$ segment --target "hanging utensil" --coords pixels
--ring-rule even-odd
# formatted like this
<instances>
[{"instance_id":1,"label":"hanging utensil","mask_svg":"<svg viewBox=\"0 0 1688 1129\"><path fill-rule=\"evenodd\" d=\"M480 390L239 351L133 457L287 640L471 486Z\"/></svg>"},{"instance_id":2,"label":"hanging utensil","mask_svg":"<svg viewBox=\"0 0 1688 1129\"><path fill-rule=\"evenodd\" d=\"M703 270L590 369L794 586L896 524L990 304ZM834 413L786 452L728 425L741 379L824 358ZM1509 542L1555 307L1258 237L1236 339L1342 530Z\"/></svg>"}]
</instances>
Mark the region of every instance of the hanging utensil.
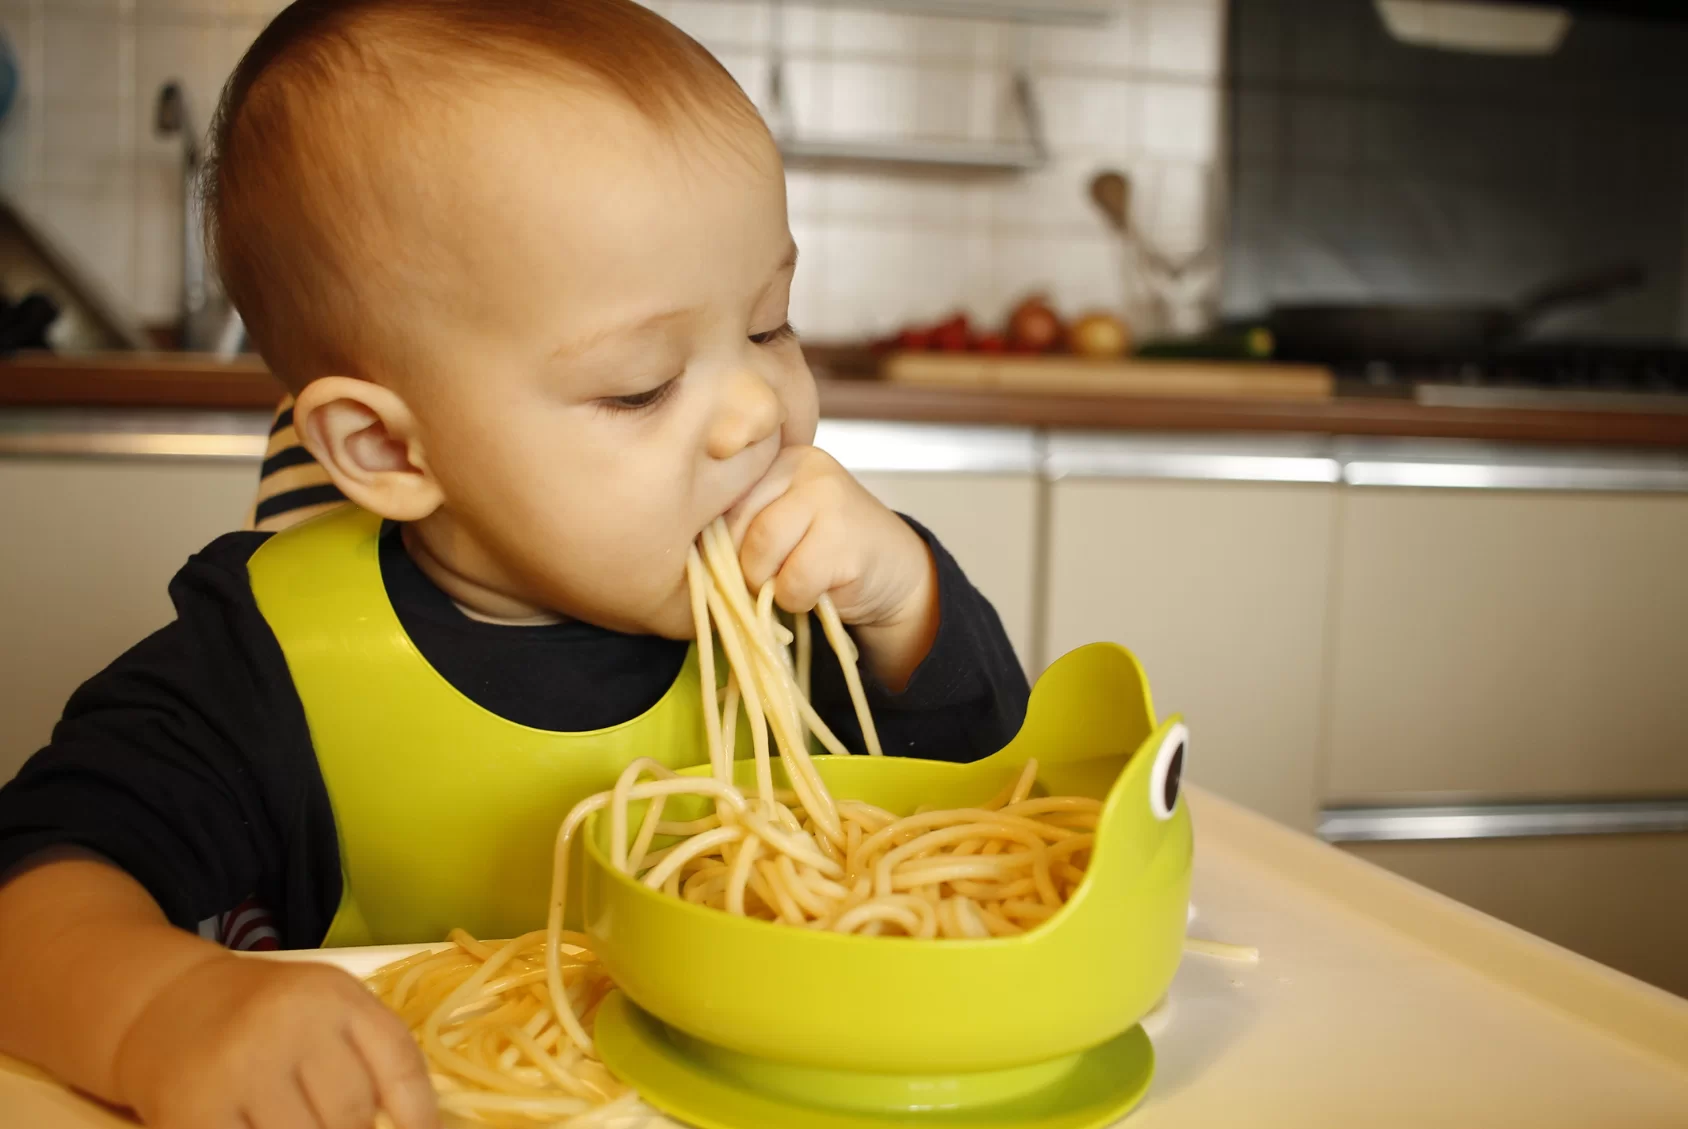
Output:
<instances>
[{"instance_id":1,"label":"hanging utensil","mask_svg":"<svg viewBox=\"0 0 1688 1129\"><path fill-rule=\"evenodd\" d=\"M1112 170L1104 170L1093 177L1090 183L1090 195L1114 230L1121 235L1130 235L1130 182L1123 174Z\"/></svg>"},{"instance_id":2,"label":"hanging utensil","mask_svg":"<svg viewBox=\"0 0 1688 1129\"><path fill-rule=\"evenodd\" d=\"M1090 181L1089 195L1121 242L1127 319L1140 339L1168 332L1183 336L1204 330L1204 309L1218 274L1218 255L1208 245L1182 256L1169 256L1151 243L1135 225L1132 212L1133 184L1124 173L1111 169L1099 171Z\"/></svg>"}]
</instances>

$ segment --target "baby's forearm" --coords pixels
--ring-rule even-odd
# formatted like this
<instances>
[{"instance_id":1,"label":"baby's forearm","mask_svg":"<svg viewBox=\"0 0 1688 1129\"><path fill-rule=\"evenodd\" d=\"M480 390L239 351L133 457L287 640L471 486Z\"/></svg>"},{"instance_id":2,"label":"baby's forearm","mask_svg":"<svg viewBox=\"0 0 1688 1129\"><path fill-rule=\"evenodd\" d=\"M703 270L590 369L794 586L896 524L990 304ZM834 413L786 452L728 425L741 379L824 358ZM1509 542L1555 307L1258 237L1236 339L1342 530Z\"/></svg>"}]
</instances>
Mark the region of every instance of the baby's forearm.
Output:
<instances>
[{"instance_id":1,"label":"baby's forearm","mask_svg":"<svg viewBox=\"0 0 1688 1129\"><path fill-rule=\"evenodd\" d=\"M886 688L895 693L902 690L931 649L939 624L939 596L937 570L929 550L922 544L926 567L924 576L898 617L888 623L855 626L854 631L863 663Z\"/></svg>"},{"instance_id":2,"label":"baby's forearm","mask_svg":"<svg viewBox=\"0 0 1688 1129\"><path fill-rule=\"evenodd\" d=\"M31 859L0 884L0 1051L43 1067L66 1082L111 1103L127 1104L118 1072L124 1037L142 1011L170 984L196 966L225 956L220 947L171 926L146 890L124 872L84 852L58 851Z\"/></svg>"}]
</instances>

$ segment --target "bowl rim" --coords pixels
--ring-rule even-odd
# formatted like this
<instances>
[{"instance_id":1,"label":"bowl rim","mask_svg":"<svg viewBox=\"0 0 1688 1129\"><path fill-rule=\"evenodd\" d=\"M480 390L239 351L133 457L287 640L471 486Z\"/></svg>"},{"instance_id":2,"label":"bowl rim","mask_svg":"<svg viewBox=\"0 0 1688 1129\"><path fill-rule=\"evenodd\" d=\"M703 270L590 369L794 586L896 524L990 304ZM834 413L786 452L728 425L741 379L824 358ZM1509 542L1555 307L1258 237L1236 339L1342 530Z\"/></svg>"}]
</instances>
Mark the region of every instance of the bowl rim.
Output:
<instances>
[{"instance_id":1,"label":"bowl rim","mask_svg":"<svg viewBox=\"0 0 1688 1129\"><path fill-rule=\"evenodd\" d=\"M598 830L608 808L591 813L576 833L583 838L582 885L588 865L608 877L611 881L647 899L657 899L675 911L699 916L700 922L716 921L730 928L768 929L771 936L797 937L813 938L812 944L842 947L900 945L926 946L942 940L945 951L997 951L1034 945L1091 899L1094 885L1090 868L1074 892L1053 915L1022 933L1011 937L967 938L923 938L903 936L868 936L805 928L735 914L672 897L613 866L599 843ZM1107 820L1127 790L1123 786L1149 739L1126 756L1102 803L1098 826ZM967 766L961 763L909 757L888 757L884 760L914 761L929 765L947 765L958 770ZM1168 821L1189 817L1186 799L1182 791ZM679 776L707 776L711 766L702 764L678 770ZM866 760L861 756L840 757L835 754L820 754L814 760ZM1170 718L1155 729L1155 733L1178 719ZM743 759L734 761L735 765L753 763Z\"/></svg>"}]
</instances>

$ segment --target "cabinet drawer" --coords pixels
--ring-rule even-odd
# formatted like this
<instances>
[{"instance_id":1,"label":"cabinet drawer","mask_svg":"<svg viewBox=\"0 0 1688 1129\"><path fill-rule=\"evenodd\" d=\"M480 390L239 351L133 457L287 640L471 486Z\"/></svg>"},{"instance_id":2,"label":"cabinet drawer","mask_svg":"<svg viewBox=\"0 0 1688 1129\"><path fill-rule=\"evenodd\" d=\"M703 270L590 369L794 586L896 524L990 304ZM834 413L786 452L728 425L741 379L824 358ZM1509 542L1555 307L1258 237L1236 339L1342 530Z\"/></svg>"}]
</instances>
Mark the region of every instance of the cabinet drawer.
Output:
<instances>
[{"instance_id":1,"label":"cabinet drawer","mask_svg":"<svg viewBox=\"0 0 1688 1129\"><path fill-rule=\"evenodd\" d=\"M1088 480L1078 479L1055 483L1052 498L1046 657L1095 640L1114 640L1131 648L1143 662L1160 716L1184 712L1193 732L1191 780L1292 826L1311 830L1314 822L1315 773L1321 712L1320 695L1335 489L1329 486Z\"/></svg>"},{"instance_id":2,"label":"cabinet drawer","mask_svg":"<svg viewBox=\"0 0 1688 1129\"><path fill-rule=\"evenodd\" d=\"M1589 798L1688 793L1688 515L1688 497L1361 489L1345 491L1338 538L1326 803L1375 803L1411 797Z\"/></svg>"},{"instance_id":3,"label":"cabinet drawer","mask_svg":"<svg viewBox=\"0 0 1688 1129\"><path fill-rule=\"evenodd\" d=\"M1345 844L1343 849L1533 933L1678 994L1688 995L1688 834L1595 835L1548 838L1359 843Z\"/></svg>"},{"instance_id":4,"label":"cabinet drawer","mask_svg":"<svg viewBox=\"0 0 1688 1129\"><path fill-rule=\"evenodd\" d=\"M220 534L241 528L256 491L257 464L244 461L165 462L7 459L0 464L0 620L0 782L9 779L25 759L45 743L69 696L80 684L172 617L167 584L191 555Z\"/></svg>"}]
</instances>

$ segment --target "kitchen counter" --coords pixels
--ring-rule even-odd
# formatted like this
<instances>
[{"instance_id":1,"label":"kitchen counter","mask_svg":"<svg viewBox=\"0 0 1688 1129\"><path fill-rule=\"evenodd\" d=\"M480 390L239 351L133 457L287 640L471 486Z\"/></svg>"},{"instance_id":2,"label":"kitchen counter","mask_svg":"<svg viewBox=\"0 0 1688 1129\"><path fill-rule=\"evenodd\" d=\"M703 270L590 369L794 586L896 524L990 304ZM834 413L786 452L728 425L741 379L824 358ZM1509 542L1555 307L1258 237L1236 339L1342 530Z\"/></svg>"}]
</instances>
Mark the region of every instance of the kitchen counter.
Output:
<instances>
[{"instance_id":1,"label":"kitchen counter","mask_svg":"<svg viewBox=\"0 0 1688 1129\"><path fill-rule=\"evenodd\" d=\"M828 350L814 349L823 416L838 419L1005 425L1052 430L1293 433L1334 436L1383 436L1611 446L1688 447L1688 414L1553 410L1525 408L1428 406L1402 399L1340 396L1324 401L1160 398L1028 393L898 384L829 376ZM246 358L227 364L205 356L113 353L76 357L25 356L0 363L0 408L100 407L239 411L270 409L282 393L258 360Z\"/></svg>"},{"instance_id":2,"label":"kitchen counter","mask_svg":"<svg viewBox=\"0 0 1688 1129\"><path fill-rule=\"evenodd\" d=\"M1605 1124L1635 1129L1682 1129L1688 1114L1688 1002L1601 967L1195 789L1189 789L1197 837L1191 935L1258 946L1260 962L1246 965L1193 954L1185 958L1162 1008L1144 1021L1158 1056L1155 1079L1143 1104L1120 1124L1123 1129L1184 1129L1222 1125L1245 1129L1363 1126L1388 1129L1442 1125L1579 1129ZM46 1129L97 1129L131 1124L0 1058L0 1123ZM298 959L332 959L361 974L386 954L289 954Z\"/></svg>"}]
</instances>

